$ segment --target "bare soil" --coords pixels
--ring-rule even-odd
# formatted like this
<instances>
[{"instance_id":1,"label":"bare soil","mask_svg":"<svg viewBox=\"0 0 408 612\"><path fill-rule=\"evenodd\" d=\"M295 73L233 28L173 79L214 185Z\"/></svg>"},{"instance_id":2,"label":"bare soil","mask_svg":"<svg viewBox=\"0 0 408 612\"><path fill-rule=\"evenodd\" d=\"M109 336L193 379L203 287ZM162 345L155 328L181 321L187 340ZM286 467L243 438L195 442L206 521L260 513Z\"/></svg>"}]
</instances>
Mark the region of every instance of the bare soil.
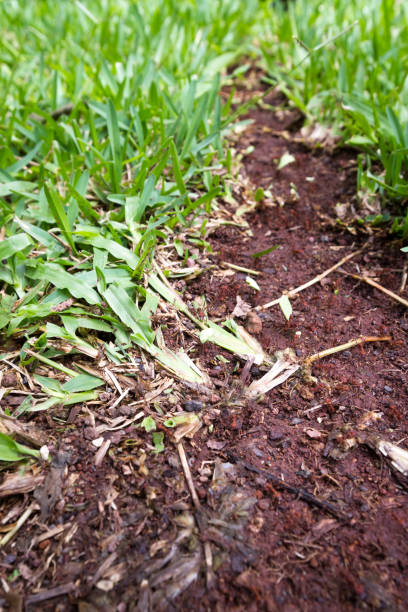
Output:
<instances>
[{"instance_id":1,"label":"bare soil","mask_svg":"<svg viewBox=\"0 0 408 612\"><path fill-rule=\"evenodd\" d=\"M210 319L224 318L233 312L238 296L255 308L308 281L363 245L365 250L336 271L291 299L294 313L288 323L277 305L240 320L270 354L290 347L300 359L361 336L391 336L388 342L367 342L316 361L308 375L295 375L257 401L246 401L242 384L260 377L263 372L255 365L246 373L244 363L214 345L194 343L202 367L208 371L216 388L209 396L186 387L157 401L162 410L198 410L204 426L183 443L201 507L195 509L175 445L166 429L164 453L151 452L151 435L133 425L103 434L112 444L98 468L92 443L114 395L114 388L102 398L105 404L37 415L34 422L45 435L55 457L51 468L40 468L48 480L34 493L40 506L0 554L0 573L9 589L0 599L0 609L47 611L217 610L252 611L405 610L408 593L407 482L361 438L381 438L407 447L407 311L403 305L344 272L375 278L379 284L398 294L404 262L399 243L378 234L371 238L348 220L338 224L335 204L355 205L355 157L352 151L311 148L301 141L297 116L292 112L259 107L248 115L253 121L236 144L243 155L241 174L234 194L239 204L245 204L249 189L270 188L273 193L243 218L249 226L221 225L210 235L212 268L180 287L189 302L204 294ZM142 398L152 374L141 369L134 378L117 376L131 391L108 417L136 414L129 404ZM19 517L36 498L30 493L0 500L0 528ZM169 319L166 336L169 343L191 345L193 340ZM247 273L231 269L222 261L258 271L259 292L247 285ZM18 405L24 396L4 396L0 406ZM279 171L277 163L288 151L296 160ZM212 568L206 566L203 549L204 542L212 552ZM279 244L279 248L255 259L252 254ZM19 389L11 371L6 385ZM284 100L274 97L268 101L276 106Z\"/></svg>"}]
</instances>

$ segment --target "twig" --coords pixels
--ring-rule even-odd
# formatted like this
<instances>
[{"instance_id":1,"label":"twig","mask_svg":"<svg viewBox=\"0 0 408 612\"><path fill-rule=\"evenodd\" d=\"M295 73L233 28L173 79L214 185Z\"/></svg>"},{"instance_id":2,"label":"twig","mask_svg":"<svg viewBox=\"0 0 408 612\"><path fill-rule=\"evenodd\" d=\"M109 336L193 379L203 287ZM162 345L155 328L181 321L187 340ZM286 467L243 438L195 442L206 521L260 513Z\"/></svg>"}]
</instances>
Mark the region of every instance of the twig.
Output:
<instances>
[{"instance_id":1,"label":"twig","mask_svg":"<svg viewBox=\"0 0 408 612\"><path fill-rule=\"evenodd\" d=\"M389 336L380 337L362 336L362 337L352 340L344 344L333 347L319 352L308 357L304 361L304 365L308 366L317 360L330 355L353 347L367 342L387 341L391 341L392 338Z\"/></svg>"},{"instance_id":2,"label":"twig","mask_svg":"<svg viewBox=\"0 0 408 612\"><path fill-rule=\"evenodd\" d=\"M246 383L248 378L249 378L250 372L255 360L254 356L250 357L252 358L247 359L247 360L243 369L240 376L241 383L244 384Z\"/></svg>"},{"instance_id":3,"label":"twig","mask_svg":"<svg viewBox=\"0 0 408 612\"><path fill-rule=\"evenodd\" d=\"M42 534L33 538L32 541L32 546L36 546L37 545L43 541L54 537L64 532L67 528L71 526L71 523L64 523L66 524L59 525L51 529L50 529Z\"/></svg>"},{"instance_id":4,"label":"twig","mask_svg":"<svg viewBox=\"0 0 408 612\"><path fill-rule=\"evenodd\" d=\"M341 510L329 502L319 499L314 495L303 489L289 484L280 478L268 471L260 469L252 465L238 459L238 463L250 471L254 472L263 476L272 482L276 486L284 489L294 494L304 501L316 506L330 513L334 516L342 520L347 520L349 517Z\"/></svg>"},{"instance_id":5,"label":"twig","mask_svg":"<svg viewBox=\"0 0 408 612\"><path fill-rule=\"evenodd\" d=\"M399 289L399 293L402 293L405 289L407 281L408 275L408 261L406 261L404 265L402 275L400 287Z\"/></svg>"},{"instance_id":6,"label":"twig","mask_svg":"<svg viewBox=\"0 0 408 612\"><path fill-rule=\"evenodd\" d=\"M230 262L222 261L221 263L226 266L234 270L243 272L254 275L260 275L261 273L262 272L258 271L244 267L239 266L231 263Z\"/></svg>"},{"instance_id":7,"label":"twig","mask_svg":"<svg viewBox=\"0 0 408 612\"><path fill-rule=\"evenodd\" d=\"M57 119L63 115L70 115L74 108L74 106L71 102L56 109L49 114L54 120ZM29 114L29 119L42 123L46 123L46 118L36 113Z\"/></svg>"},{"instance_id":8,"label":"twig","mask_svg":"<svg viewBox=\"0 0 408 612\"><path fill-rule=\"evenodd\" d=\"M119 393L121 396L123 393L123 391L121 387L119 382L113 373L106 367L105 366L104 371Z\"/></svg>"},{"instance_id":9,"label":"twig","mask_svg":"<svg viewBox=\"0 0 408 612\"><path fill-rule=\"evenodd\" d=\"M302 410L302 414L308 414L315 411L319 409L323 406L323 404L319 404L317 405L303 411Z\"/></svg>"},{"instance_id":10,"label":"twig","mask_svg":"<svg viewBox=\"0 0 408 612\"><path fill-rule=\"evenodd\" d=\"M325 277L348 261L352 258L359 254L363 251L364 247L348 255L343 258L337 263L328 269L304 284L292 290L285 292L285 293L289 298L307 288L320 281ZM279 303L282 296L281 297L265 304L257 306L254 310L263 310L273 306Z\"/></svg>"},{"instance_id":11,"label":"twig","mask_svg":"<svg viewBox=\"0 0 408 612\"><path fill-rule=\"evenodd\" d=\"M200 503L195 487L190 470L182 441L177 444L177 448L185 476L190 492L194 505L197 510L201 509Z\"/></svg>"},{"instance_id":12,"label":"twig","mask_svg":"<svg viewBox=\"0 0 408 612\"><path fill-rule=\"evenodd\" d=\"M28 596L25 601L26 606L31 605L45 601L63 595L65 595L71 592L75 589L75 584L72 582L63 584L51 589L47 590Z\"/></svg>"},{"instance_id":13,"label":"twig","mask_svg":"<svg viewBox=\"0 0 408 612\"><path fill-rule=\"evenodd\" d=\"M111 410L112 410L118 406L122 400L126 397L130 390L130 387L127 387L116 400L109 408Z\"/></svg>"},{"instance_id":14,"label":"twig","mask_svg":"<svg viewBox=\"0 0 408 612\"><path fill-rule=\"evenodd\" d=\"M342 270L341 273L351 277L358 280L365 282L370 285L407 307L408 307L408 301L403 298L395 293L387 289L380 285L375 281L367 277L362 277L358 275L352 274Z\"/></svg>"},{"instance_id":15,"label":"twig","mask_svg":"<svg viewBox=\"0 0 408 612\"><path fill-rule=\"evenodd\" d=\"M48 229L48 233L63 246L69 252L70 258L74 260L75 262L80 263L80 259L79 259L73 255L73 251L70 245L62 239L56 234L52 231Z\"/></svg>"},{"instance_id":16,"label":"twig","mask_svg":"<svg viewBox=\"0 0 408 612\"><path fill-rule=\"evenodd\" d=\"M27 371L20 368L12 362L4 358L1 360L27 378L28 384L32 393L35 389L35 387L31 378Z\"/></svg>"},{"instance_id":17,"label":"twig","mask_svg":"<svg viewBox=\"0 0 408 612\"><path fill-rule=\"evenodd\" d=\"M38 509L37 503L32 503L25 511L20 517L16 523L13 529L10 530L0 541L0 548L8 543L28 519L33 512Z\"/></svg>"},{"instance_id":18,"label":"twig","mask_svg":"<svg viewBox=\"0 0 408 612\"><path fill-rule=\"evenodd\" d=\"M103 577L106 572L113 564L116 560L118 556L116 552L113 552L107 557L99 567L90 581L91 584L94 585L98 582L101 577Z\"/></svg>"},{"instance_id":19,"label":"twig","mask_svg":"<svg viewBox=\"0 0 408 612\"><path fill-rule=\"evenodd\" d=\"M4 480L4 481L0 486L0 498L7 497L13 495L21 494L29 492L40 486L44 480L44 476L40 475L27 474L25 475L13 474Z\"/></svg>"},{"instance_id":20,"label":"twig","mask_svg":"<svg viewBox=\"0 0 408 612\"><path fill-rule=\"evenodd\" d=\"M196 491L182 441L177 443L177 448L185 476L196 511L195 516L198 528L202 533L204 530L206 525L203 525L201 505ZM213 583L215 578L213 570L213 560L210 542L204 540L203 545L207 571L206 577L207 583L207 587L210 587Z\"/></svg>"},{"instance_id":21,"label":"twig","mask_svg":"<svg viewBox=\"0 0 408 612\"><path fill-rule=\"evenodd\" d=\"M100 466L108 450L111 443L111 440L108 439L104 441L102 445L98 450L95 456L94 461L95 466L98 467Z\"/></svg>"},{"instance_id":22,"label":"twig","mask_svg":"<svg viewBox=\"0 0 408 612\"><path fill-rule=\"evenodd\" d=\"M102 424L95 428L97 433L101 434L107 431L116 431L127 427L135 421L145 416L145 411L140 411L134 416L126 420L125 417L119 417L113 421L112 420L111 426Z\"/></svg>"}]
</instances>

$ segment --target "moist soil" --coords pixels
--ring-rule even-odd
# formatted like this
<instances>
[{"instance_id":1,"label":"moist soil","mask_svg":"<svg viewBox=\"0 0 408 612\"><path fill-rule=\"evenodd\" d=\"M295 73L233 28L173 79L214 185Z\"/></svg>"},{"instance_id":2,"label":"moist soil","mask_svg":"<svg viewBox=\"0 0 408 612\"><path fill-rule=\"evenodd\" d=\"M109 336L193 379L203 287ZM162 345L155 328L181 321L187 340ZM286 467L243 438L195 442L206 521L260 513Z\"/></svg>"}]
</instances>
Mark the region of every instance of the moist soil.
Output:
<instances>
[{"instance_id":1,"label":"moist soil","mask_svg":"<svg viewBox=\"0 0 408 612\"><path fill-rule=\"evenodd\" d=\"M376 289L350 275L368 276L398 294L405 264L398 242L362 229L351 221L356 204L356 163L353 151L309 146L299 131L299 115L284 108L284 99L275 95L247 115L252 120L234 145L242 157L240 173L231 190L235 203L224 203L229 224L218 224L207 239L212 246L200 277L177 284L189 303L204 295L209 318L223 320L235 309L238 296L254 310L237 321L256 337L268 355L290 347L300 359L360 337L391 337L388 341L366 342L315 361L309 371L302 370L257 400L246 400L243 386L265 374L263 369L237 358L209 343L201 344L190 334L190 323L162 312L166 341L172 346L185 346L209 374L214 387L211 393L183 386L157 397L156 408L166 413L173 410L196 411L204 426L182 441L200 505L194 505L176 447L167 428L163 428L165 451L153 453L150 434L133 425L101 433L111 446L98 467L95 463L97 427L118 415L135 416L131 401L140 399L156 374L144 364L133 378L115 374L129 394L120 404L111 408L118 395L112 386L97 404L38 414L33 421L45 437L54 457L52 467L39 469L47 479L36 491L0 500L1 526L16 521L33 502L39 505L8 545L0 549L0 574L6 587L0 600L4 609L79 611L184 610L284 611L335 610L406 610L408 575L408 525L406 480L374 449L377 438L407 446L407 308ZM278 304L263 310L253 309L306 282L363 246L363 251L325 278L291 298L293 313L288 322ZM259 291L247 284L247 274L226 264L255 270ZM4 396L0 406L14 408L24 397L15 393ZM19 390L15 373L11 369L3 379L3 385ZM252 195L261 186L267 194L255 207ZM295 160L278 170L278 162L288 152ZM238 218L237 207L250 203L253 208ZM143 408L147 414L158 415L153 403ZM252 256L273 246L278 248L257 258Z\"/></svg>"}]
</instances>

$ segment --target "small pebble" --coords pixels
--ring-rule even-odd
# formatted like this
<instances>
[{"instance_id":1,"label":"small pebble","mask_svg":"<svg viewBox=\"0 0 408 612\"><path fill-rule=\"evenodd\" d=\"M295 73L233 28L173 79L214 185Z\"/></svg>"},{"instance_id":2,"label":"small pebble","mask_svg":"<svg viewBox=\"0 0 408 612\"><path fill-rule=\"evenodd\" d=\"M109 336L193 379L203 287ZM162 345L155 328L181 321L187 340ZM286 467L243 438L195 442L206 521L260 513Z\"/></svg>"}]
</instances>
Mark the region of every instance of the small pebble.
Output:
<instances>
[{"instance_id":1,"label":"small pebble","mask_svg":"<svg viewBox=\"0 0 408 612\"><path fill-rule=\"evenodd\" d=\"M188 400L184 402L183 403L183 408L188 412L198 412L202 410L203 408L203 403L199 401L193 400Z\"/></svg>"},{"instance_id":2,"label":"small pebble","mask_svg":"<svg viewBox=\"0 0 408 612\"><path fill-rule=\"evenodd\" d=\"M386 385L384 387L384 391L389 392L387 393L391 393L393 389L390 386Z\"/></svg>"},{"instance_id":3,"label":"small pebble","mask_svg":"<svg viewBox=\"0 0 408 612\"><path fill-rule=\"evenodd\" d=\"M292 425L296 425L302 423L302 419L297 417L296 417L292 419L291 422Z\"/></svg>"}]
</instances>

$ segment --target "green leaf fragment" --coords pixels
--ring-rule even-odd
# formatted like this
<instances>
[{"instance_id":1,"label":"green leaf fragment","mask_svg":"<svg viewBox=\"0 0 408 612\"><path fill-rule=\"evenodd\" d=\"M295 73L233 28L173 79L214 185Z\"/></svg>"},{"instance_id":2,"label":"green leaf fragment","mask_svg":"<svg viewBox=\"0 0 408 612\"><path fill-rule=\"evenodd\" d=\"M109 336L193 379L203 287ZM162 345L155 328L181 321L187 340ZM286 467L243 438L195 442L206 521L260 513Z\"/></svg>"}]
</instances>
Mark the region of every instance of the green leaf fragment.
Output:
<instances>
[{"instance_id":1,"label":"green leaf fragment","mask_svg":"<svg viewBox=\"0 0 408 612\"><path fill-rule=\"evenodd\" d=\"M73 392L75 393L89 391L98 387L104 384L104 380L94 376L87 374L79 374L79 375L71 379L62 385L62 390L68 392Z\"/></svg>"},{"instance_id":2,"label":"green leaf fragment","mask_svg":"<svg viewBox=\"0 0 408 612\"><path fill-rule=\"evenodd\" d=\"M200 341L204 343L208 341L212 342L223 348L243 357L254 357L255 363L259 364L263 362L264 358L263 350L259 343L240 327L235 324L234 329L234 334L224 329L215 323L208 321L208 327L203 330L200 334Z\"/></svg>"},{"instance_id":3,"label":"green leaf fragment","mask_svg":"<svg viewBox=\"0 0 408 612\"><path fill-rule=\"evenodd\" d=\"M20 233L3 240L0 243L0 260L7 259L18 252L33 244L31 238L26 234Z\"/></svg>"},{"instance_id":4,"label":"green leaf fragment","mask_svg":"<svg viewBox=\"0 0 408 612\"><path fill-rule=\"evenodd\" d=\"M51 186L44 185L44 192L47 199L50 210L66 240L75 254L76 252L76 248L73 240L71 227L68 220L61 198L58 192Z\"/></svg>"},{"instance_id":5,"label":"green leaf fragment","mask_svg":"<svg viewBox=\"0 0 408 612\"><path fill-rule=\"evenodd\" d=\"M156 428L156 424L154 420L151 416L148 416L144 418L141 424L141 425L145 430L147 432L154 431Z\"/></svg>"},{"instance_id":6,"label":"green leaf fragment","mask_svg":"<svg viewBox=\"0 0 408 612\"><path fill-rule=\"evenodd\" d=\"M153 452L156 453L162 452L165 450L164 443L164 433L162 432L153 432L152 434L152 438L153 444L155 448Z\"/></svg>"},{"instance_id":7,"label":"green leaf fragment","mask_svg":"<svg viewBox=\"0 0 408 612\"><path fill-rule=\"evenodd\" d=\"M253 259L254 258L258 258L268 254L279 248L280 245L275 245L266 249L252 254Z\"/></svg>"},{"instance_id":8,"label":"green leaf fragment","mask_svg":"<svg viewBox=\"0 0 408 612\"><path fill-rule=\"evenodd\" d=\"M78 279L76 275L66 272L62 266L54 263L46 263L38 265L34 273L34 278L43 279L51 283L59 289L66 289L74 298L83 299L92 305L99 304L101 300L98 294L92 287L88 286Z\"/></svg>"},{"instance_id":9,"label":"green leaf fragment","mask_svg":"<svg viewBox=\"0 0 408 612\"><path fill-rule=\"evenodd\" d=\"M293 310L292 311L292 306L289 299L287 295L282 295L279 301L279 305L286 319L289 320L292 314Z\"/></svg>"},{"instance_id":10,"label":"green leaf fragment","mask_svg":"<svg viewBox=\"0 0 408 612\"><path fill-rule=\"evenodd\" d=\"M280 170L293 163L296 161L296 158L292 155L290 153L286 152L281 157L278 164L277 169Z\"/></svg>"},{"instance_id":11,"label":"green leaf fragment","mask_svg":"<svg viewBox=\"0 0 408 612\"><path fill-rule=\"evenodd\" d=\"M40 458L40 452L23 445L16 442L9 436L5 434L0 432L0 461L10 462L14 462L19 461L23 459L27 456L31 456L36 458Z\"/></svg>"},{"instance_id":12,"label":"green leaf fragment","mask_svg":"<svg viewBox=\"0 0 408 612\"><path fill-rule=\"evenodd\" d=\"M260 287L256 281L255 279L248 275L245 280L250 287L257 291L260 291Z\"/></svg>"}]
</instances>

